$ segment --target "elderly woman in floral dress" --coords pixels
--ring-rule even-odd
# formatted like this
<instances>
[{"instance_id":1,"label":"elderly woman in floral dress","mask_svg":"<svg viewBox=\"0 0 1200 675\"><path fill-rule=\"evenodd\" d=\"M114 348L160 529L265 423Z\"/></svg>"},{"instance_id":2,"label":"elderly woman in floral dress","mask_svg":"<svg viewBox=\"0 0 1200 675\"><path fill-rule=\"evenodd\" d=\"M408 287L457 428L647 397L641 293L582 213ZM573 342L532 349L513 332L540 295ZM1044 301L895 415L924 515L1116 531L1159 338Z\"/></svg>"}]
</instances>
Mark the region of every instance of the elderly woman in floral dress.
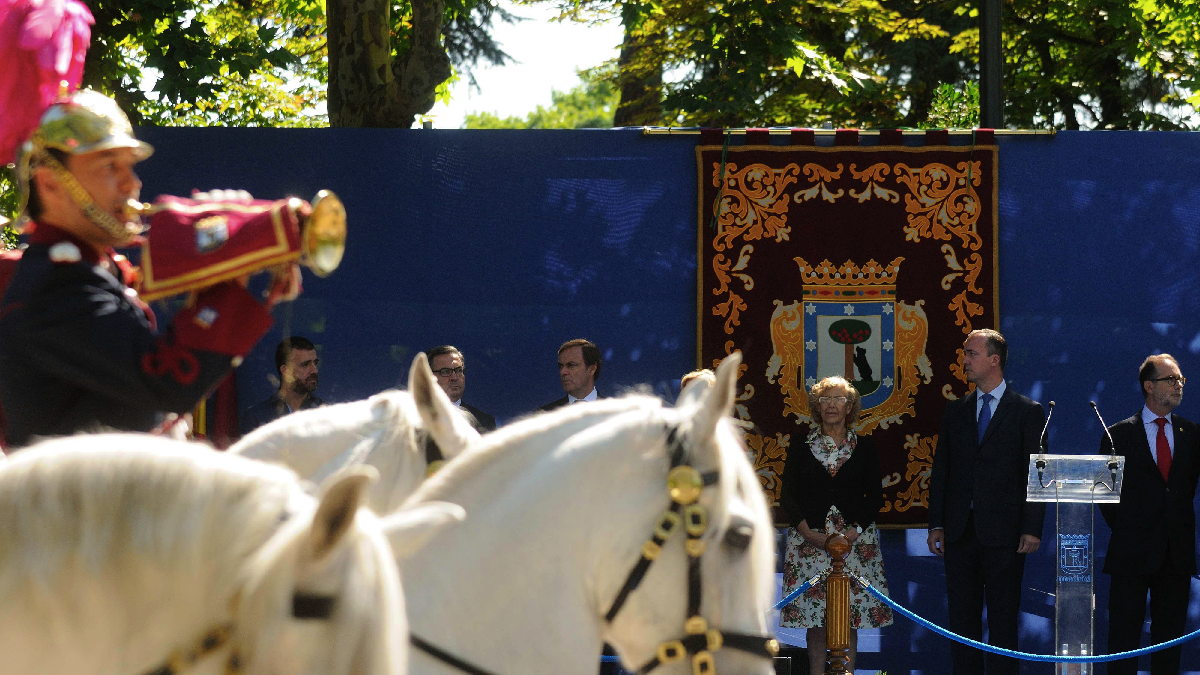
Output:
<instances>
[{"instance_id":1,"label":"elderly woman in floral dress","mask_svg":"<svg viewBox=\"0 0 1200 675\"><path fill-rule=\"evenodd\" d=\"M882 476L876 448L870 436L858 436L853 429L861 410L861 397L855 388L843 377L828 377L815 384L809 394L809 407L818 423L812 426L804 444L794 443L788 453L782 479L780 503L790 523L784 568L784 593L790 592L806 580L831 568L831 559L824 549L827 538L838 531L853 544L846 568L869 579L876 588L887 591L875 518L883 504ZM811 673L823 673L828 656L825 621L825 593L823 584L818 584L783 609L780 626L807 628L807 646ZM892 611L856 584L851 584L850 672L857 657L857 629L891 625Z\"/></svg>"}]
</instances>

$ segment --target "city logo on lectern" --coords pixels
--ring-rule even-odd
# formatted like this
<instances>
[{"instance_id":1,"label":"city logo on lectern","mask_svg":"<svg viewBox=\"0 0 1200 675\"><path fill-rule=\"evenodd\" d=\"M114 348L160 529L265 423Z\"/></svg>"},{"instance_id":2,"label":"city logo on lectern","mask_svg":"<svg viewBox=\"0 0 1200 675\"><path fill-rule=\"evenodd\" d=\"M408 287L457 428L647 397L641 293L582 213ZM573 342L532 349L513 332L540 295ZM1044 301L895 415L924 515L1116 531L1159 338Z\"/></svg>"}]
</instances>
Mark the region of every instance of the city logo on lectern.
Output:
<instances>
[{"instance_id":1,"label":"city logo on lectern","mask_svg":"<svg viewBox=\"0 0 1200 675\"><path fill-rule=\"evenodd\" d=\"M1090 570L1091 566L1090 555L1090 534L1059 534L1059 556L1060 576L1059 581L1073 581L1086 582L1090 581Z\"/></svg>"}]
</instances>

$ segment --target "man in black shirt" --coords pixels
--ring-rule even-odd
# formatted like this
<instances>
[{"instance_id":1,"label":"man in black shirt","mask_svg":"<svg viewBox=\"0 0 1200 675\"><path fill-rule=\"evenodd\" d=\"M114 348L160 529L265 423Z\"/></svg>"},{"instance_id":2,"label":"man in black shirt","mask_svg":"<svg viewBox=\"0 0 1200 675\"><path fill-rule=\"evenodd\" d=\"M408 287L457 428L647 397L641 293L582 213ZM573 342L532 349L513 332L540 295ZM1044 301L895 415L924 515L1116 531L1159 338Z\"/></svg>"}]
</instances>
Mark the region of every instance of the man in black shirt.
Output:
<instances>
[{"instance_id":1,"label":"man in black shirt","mask_svg":"<svg viewBox=\"0 0 1200 675\"><path fill-rule=\"evenodd\" d=\"M314 343L302 336L292 336L280 342L275 351L275 362L280 382L279 389L270 397L246 410L241 417L242 432L247 433L278 418L295 411L313 408L324 405L324 401L315 395L319 380L319 360Z\"/></svg>"}]
</instances>

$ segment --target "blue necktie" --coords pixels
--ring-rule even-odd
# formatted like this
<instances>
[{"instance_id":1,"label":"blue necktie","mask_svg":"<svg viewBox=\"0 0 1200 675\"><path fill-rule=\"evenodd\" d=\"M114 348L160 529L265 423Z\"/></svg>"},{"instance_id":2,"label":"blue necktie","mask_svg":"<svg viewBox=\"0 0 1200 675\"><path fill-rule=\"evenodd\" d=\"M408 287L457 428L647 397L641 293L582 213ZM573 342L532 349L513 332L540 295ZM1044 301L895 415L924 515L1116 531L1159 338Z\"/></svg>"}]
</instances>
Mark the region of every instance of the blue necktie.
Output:
<instances>
[{"instance_id":1,"label":"blue necktie","mask_svg":"<svg viewBox=\"0 0 1200 675\"><path fill-rule=\"evenodd\" d=\"M990 403L994 397L989 393L985 393L981 395L982 407L979 414L978 423L978 440L981 445L986 430L992 416L992 411Z\"/></svg>"}]
</instances>

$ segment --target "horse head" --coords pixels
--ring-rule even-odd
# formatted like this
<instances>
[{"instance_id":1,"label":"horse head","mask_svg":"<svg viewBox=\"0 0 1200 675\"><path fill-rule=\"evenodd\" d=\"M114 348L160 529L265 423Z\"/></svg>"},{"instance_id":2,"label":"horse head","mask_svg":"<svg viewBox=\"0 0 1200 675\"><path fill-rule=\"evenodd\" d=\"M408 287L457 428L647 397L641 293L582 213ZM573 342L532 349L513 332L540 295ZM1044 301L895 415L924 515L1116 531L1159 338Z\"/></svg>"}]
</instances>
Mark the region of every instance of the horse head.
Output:
<instances>
[{"instance_id":1,"label":"horse head","mask_svg":"<svg viewBox=\"0 0 1200 675\"><path fill-rule=\"evenodd\" d=\"M711 384L702 378L686 387L674 411L669 411L661 451L667 461L657 479L662 488L640 499L642 515L652 519L645 537L614 544L625 552L600 570L597 603L604 615L604 639L613 645L626 664L644 672L685 660L694 673L772 673L771 658L779 648L766 629L774 585L774 530L766 498L730 416L734 407L741 354L736 352L722 361Z\"/></svg>"},{"instance_id":2,"label":"horse head","mask_svg":"<svg viewBox=\"0 0 1200 675\"><path fill-rule=\"evenodd\" d=\"M201 671L275 675L404 675L408 664L407 621L395 556L409 554L447 525L464 519L461 507L433 502L381 519L362 505L376 472L371 467L356 467L332 476L315 498L293 471L193 444L142 434L96 434L48 440L20 452L0 469L0 607L0 649L8 671L76 674Z\"/></svg>"},{"instance_id":3,"label":"horse head","mask_svg":"<svg viewBox=\"0 0 1200 675\"><path fill-rule=\"evenodd\" d=\"M319 501L284 522L279 531L257 552L245 570L236 603L235 655L247 673L314 675L402 675L408 670L407 624L395 557L409 555L445 526L462 520L465 514L459 506L442 503L427 504L380 519L367 509L360 509L378 472L367 465L344 469L323 484Z\"/></svg>"}]
</instances>

